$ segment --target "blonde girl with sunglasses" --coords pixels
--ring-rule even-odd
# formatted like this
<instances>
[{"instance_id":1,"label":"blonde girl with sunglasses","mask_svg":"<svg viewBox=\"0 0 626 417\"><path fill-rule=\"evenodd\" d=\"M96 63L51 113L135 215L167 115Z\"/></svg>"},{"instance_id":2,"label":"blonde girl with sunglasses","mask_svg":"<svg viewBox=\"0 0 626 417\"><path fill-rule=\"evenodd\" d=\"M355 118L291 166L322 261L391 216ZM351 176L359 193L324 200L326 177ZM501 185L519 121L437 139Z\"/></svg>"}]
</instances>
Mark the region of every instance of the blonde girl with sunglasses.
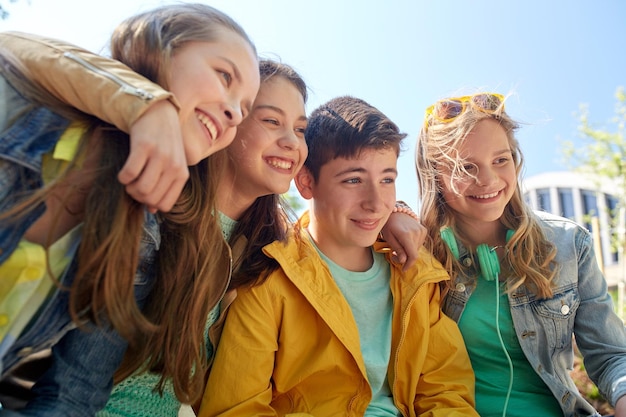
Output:
<instances>
[{"instance_id":1,"label":"blonde girl with sunglasses","mask_svg":"<svg viewBox=\"0 0 626 417\"><path fill-rule=\"evenodd\" d=\"M518 126L505 111L505 97L499 94L479 93L471 96L442 99L427 109L416 151L416 165L420 188L421 218L429 233L427 245L451 274L443 304L444 312L459 323L476 375L476 408L482 417L551 416L599 416L598 412L581 396L569 374L573 365L573 335L584 358L585 368L602 393L615 408L615 416L626 416L626 337L623 322L615 313L605 280L596 262L590 233L572 221L542 212L533 212L523 199L520 186L523 158L519 144L514 135Z\"/></svg>"}]
</instances>

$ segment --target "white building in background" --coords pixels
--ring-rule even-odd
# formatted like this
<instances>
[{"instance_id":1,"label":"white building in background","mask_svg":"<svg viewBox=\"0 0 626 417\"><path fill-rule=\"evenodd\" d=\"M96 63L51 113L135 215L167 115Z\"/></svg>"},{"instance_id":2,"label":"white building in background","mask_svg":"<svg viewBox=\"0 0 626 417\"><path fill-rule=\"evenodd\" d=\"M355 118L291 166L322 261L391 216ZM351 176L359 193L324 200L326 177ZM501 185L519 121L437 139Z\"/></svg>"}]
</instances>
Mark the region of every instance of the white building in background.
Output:
<instances>
[{"instance_id":1,"label":"white building in background","mask_svg":"<svg viewBox=\"0 0 626 417\"><path fill-rule=\"evenodd\" d=\"M602 257L600 265L603 266L607 282L612 286L626 279L623 268L618 265L619 258L618 251L611 247L611 235L620 232L611 227L610 215L617 215L616 210L619 201L615 193L618 189L616 185L606 181L600 182L594 182L589 176L574 172L548 172L524 179L523 187L525 200L535 209L542 210L565 217L569 218L584 226L594 234L594 239L600 239L596 244L596 252L601 252ZM593 231L593 224L588 220L592 216L598 216L599 230ZM622 226L618 228L623 234L624 214L622 210Z\"/></svg>"}]
</instances>

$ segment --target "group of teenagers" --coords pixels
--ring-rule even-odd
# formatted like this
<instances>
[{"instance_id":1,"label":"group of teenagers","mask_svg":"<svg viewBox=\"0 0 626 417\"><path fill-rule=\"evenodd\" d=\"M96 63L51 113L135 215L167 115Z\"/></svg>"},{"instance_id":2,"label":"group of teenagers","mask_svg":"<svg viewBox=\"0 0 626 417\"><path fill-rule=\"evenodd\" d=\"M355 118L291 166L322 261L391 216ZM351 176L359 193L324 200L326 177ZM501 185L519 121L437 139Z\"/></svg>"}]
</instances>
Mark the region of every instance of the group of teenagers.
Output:
<instances>
[{"instance_id":1,"label":"group of teenagers","mask_svg":"<svg viewBox=\"0 0 626 417\"><path fill-rule=\"evenodd\" d=\"M600 416L579 392L569 373L574 359L573 338L584 359L585 369L619 416L626 417L626 334L596 260L590 233L569 219L530 210L519 189L524 159L515 132L519 125L505 112L505 95L487 92L441 99L426 110L415 149L420 216L396 198L397 161L406 135L380 110L360 98L339 95L306 114L307 84L289 64L258 57L253 43L234 19L207 5L189 3L162 6L124 20L112 34L109 59L61 41L19 32L0 33L0 359L2 416L177 416L182 404L192 405L198 416ZM281 197L293 182L310 207L296 220ZM5 387L24 382L21 400L11 397Z\"/></svg>"}]
</instances>

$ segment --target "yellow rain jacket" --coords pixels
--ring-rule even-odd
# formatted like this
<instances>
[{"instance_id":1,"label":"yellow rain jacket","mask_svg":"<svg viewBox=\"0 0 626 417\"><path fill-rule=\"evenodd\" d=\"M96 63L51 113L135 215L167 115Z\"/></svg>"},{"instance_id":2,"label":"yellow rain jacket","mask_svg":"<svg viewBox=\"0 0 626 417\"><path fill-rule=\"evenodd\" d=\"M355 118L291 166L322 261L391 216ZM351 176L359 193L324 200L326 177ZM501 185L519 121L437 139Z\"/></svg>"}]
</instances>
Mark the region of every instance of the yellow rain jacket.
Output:
<instances>
[{"instance_id":1,"label":"yellow rain jacket","mask_svg":"<svg viewBox=\"0 0 626 417\"><path fill-rule=\"evenodd\" d=\"M304 231L297 236L292 233L287 244L276 242L265 247L265 253L281 265L263 284L247 290L240 290L229 311L198 417L218 416L363 416L372 396L361 351L358 330L349 305L336 285L327 267L309 241ZM417 264L404 274L400 266L392 264L390 285L393 297L392 347L388 376L395 403L403 416L479 416L474 410L474 377L462 337L455 323L441 312L439 282L449 278L442 266L425 250L421 248ZM377 242L376 250L390 253L390 249ZM306 213L300 221L302 229L309 224Z\"/></svg>"}]
</instances>

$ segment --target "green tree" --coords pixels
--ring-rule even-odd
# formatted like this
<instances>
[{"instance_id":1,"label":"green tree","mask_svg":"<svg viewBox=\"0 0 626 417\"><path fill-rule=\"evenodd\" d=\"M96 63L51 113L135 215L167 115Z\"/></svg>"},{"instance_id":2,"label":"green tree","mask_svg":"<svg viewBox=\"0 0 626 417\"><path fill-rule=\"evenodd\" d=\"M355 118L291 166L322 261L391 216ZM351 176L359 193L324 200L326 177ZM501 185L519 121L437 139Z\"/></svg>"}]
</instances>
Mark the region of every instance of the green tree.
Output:
<instances>
[{"instance_id":1,"label":"green tree","mask_svg":"<svg viewBox=\"0 0 626 417\"><path fill-rule=\"evenodd\" d=\"M305 208L305 204L304 201L295 187L296 186L292 186L287 193L282 194L282 198L286 201L288 205L288 209L293 212L294 217L298 216L302 213ZM297 219L293 218L292 221Z\"/></svg>"},{"instance_id":2,"label":"green tree","mask_svg":"<svg viewBox=\"0 0 626 417\"><path fill-rule=\"evenodd\" d=\"M578 114L579 122L578 131L581 142L576 144L571 141L564 141L563 152L571 168L588 175L599 186L601 182L609 182L614 186L612 194L618 199L617 207L609 213L612 231L611 235L613 248L618 254L618 259L621 265L626 261L625 250L624 212L626 208L626 143L624 134L626 127L626 95L624 87L618 87L615 96L616 102L614 115L609 119L608 126L594 126L589 120L589 109L587 105L580 105ZM590 403L607 415L614 413L607 401L598 396L598 389L587 376L577 350L578 358L572 376L581 392ZM617 296L618 307L623 308L623 288ZM623 318L623 311L618 310L618 314Z\"/></svg>"},{"instance_id":3,"label":"green tree","mask_svg":"<svg viewBox=\"0 0 626 417\"><path fill-rule=\"evenodd\" d=\"M612 236L614 249L618 251L621 261L624 261L625 234L621 223L626 207L626 142L625 138L626 122L626 93L623 86L618 88L615 94L616 103L614 116L609 120L609 127L603 126L597 127L590 122L589 115L589 109L587 105L580 105L578 114L579 122L578 130L581 143L576 144L572 141L563 141L563 152L570 165L574 170L587 174L598 183L609 181L614 187L614 194L618 200L618 206L608 215L612 222L611 226L613 231Z\"/></svg>"},{"instance_id":4,"label":"green tree","mask_svg":"<svg viewBox=\"0 0 626 417\"><path fill-rule=\"evenodd\" d=\"M1 2L0 0L0 19L4 20L8 18L9 16L9 12L6 5L7 1L6 0L2 0ZM18 0L8 0L9 3L14 3Z\"/></svg>"}]
</instances>

